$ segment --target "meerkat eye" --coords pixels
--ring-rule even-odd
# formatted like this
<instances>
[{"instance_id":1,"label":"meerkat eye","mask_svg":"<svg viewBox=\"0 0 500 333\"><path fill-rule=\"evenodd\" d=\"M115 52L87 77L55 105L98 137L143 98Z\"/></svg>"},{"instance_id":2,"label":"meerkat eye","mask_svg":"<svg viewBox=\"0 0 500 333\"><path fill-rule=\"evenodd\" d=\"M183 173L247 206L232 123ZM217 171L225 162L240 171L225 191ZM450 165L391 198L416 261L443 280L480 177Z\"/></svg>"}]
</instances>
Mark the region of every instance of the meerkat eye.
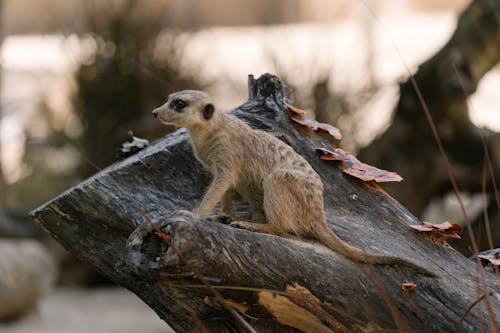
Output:
<instances>
[{"instance_id":1,"label":"meerkat eye","mask_svg":"<svg viewBox=\"0 0 500 333\"><path fill-rule=\"evenodd\" d=\"M176 111L178 112L182 112L180 111L187 106L187 102L186 102L183 100L179 99L175 99L170 103L170 107Z\"/></svg>"}]
</instances>

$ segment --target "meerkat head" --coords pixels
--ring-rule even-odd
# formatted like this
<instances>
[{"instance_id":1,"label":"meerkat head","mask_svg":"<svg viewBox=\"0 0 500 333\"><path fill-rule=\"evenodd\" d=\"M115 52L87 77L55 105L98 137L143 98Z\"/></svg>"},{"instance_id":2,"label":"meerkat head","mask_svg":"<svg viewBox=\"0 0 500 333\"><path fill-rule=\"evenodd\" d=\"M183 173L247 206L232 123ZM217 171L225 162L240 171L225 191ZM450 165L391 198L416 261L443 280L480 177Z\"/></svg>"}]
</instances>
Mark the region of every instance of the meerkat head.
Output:
<instances>
[{"instance_id":1,"label":"meerkat head","mask_svg":"<svg viewBox=\"0 0 500 333\"><path fill-rule=\"evenodd\" d=\"M204 92L193 90L185 90L169 95L167 102L161 106L153 110L153 115L165 124L188 128L196 126L209 122L213 117L215 110L214 105L210 96Z\"/></svg>"}]
</instances>

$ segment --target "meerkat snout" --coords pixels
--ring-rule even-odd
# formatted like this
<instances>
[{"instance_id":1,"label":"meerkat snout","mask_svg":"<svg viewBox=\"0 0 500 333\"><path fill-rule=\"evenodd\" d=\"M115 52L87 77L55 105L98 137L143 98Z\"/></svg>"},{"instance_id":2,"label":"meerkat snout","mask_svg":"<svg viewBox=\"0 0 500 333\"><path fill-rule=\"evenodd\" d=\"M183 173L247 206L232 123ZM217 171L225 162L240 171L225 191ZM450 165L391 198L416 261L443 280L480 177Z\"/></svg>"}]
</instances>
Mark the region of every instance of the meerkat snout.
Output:
<instances>
[{"instance_id":1,"label":"meerkat snout","mask_svg":"<svg viewBox=\"0 0 500 333\"><path fill-rule=\"evenodd\" d=\"M158 112L156 109L152 111L153 116L156 118L158 117Z\"/></svg>"}]
</instances>

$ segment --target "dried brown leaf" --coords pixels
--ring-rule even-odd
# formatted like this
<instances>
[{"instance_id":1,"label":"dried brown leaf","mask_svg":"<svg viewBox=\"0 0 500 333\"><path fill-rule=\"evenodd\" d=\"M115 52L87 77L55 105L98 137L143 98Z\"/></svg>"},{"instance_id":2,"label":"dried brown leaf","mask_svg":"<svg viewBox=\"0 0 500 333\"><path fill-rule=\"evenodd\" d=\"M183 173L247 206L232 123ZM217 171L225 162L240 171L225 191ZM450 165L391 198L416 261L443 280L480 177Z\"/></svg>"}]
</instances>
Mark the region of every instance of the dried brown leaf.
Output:
<instances>
[{"instance_id":1,"label":"dried brown leaf","mask_svg":"<svg viewBox=\"0 0 500 333\"><path fill-rule=\"evenodd\" d=\"M433 240L437 242L444 242L444 238L442 234L438 234L430 233L428 237Z\"/></svg>"},{"instance_id":2,"label":"dried brown leaf","mask_svg":"<svg viewBox=\"0 0 500 333\"><path fill-rule=\"evenodd\" d=\"M451 228L451 223L447 222L441 222L443 223L436 224L432 224L432 227L435 228L442 230L446 230Z\"/></svg>"},{"instance_id":3,"label":"dried brown leaf","mask_svg":"<svg viewBox=\"0 0 500 333\"><path fill-rule=\"evenodd\" d=\"M454 223L453 225L452 223L445 221L447 222L444 222L436 224L432 224L428 222L422 222L425 224L432 227L432 228L437 229L450 233L460 232L464 229L459 225Z\"/></svg>"},{"instance_id":4,"label":"dried brown leaf","mask_svg":"<svg viewBox=\"0 0 500 333\"><path fill-rule=\"evenodd\" d=\"M442 241L446 238L454 238L458 239L462 238L456 233L462 231L462 227L457 224L453 224L449 222L445 222L434 224L424 221L422 225L410 225L410 227L421 232L428 233L429 237L437 241Z\"/></svg>"},{"instance_id":5,"label":"dried brown leaf","mask_svg":"<svg viewBox=\"0 0 500 333\"><path fill-rule=\"evenodd\" d=\"M305 115L306 113L305 111L301 109L287 103L284 103L284 104L288 109L296 114Z\"/></svg>"},{"instance_id":6,"label":"dried brown leaf","mask_svg":"<svg viewBox=\"0 0 500 333\"><path fill-rule=\"evenodd\" d=\"M360 179L364 181L387 182L399 182L404 179L396 173L377 168L361 162L351 153L338 148L333 148L333 150L322 148L316 148L323 154L319 157L324 160L331 160L340 161L343 172Z\"/></svg>"},{"instance_id":7,"label":"dried brown leaf","mask_svg":"<svg viewBox=\"0 0 500 333\"><path fill-rule=\"evenodd\" d=\"M310 119L305 116L305 111L286 103L283 104L292 112L291 119L300 125L305 126L311 129L316 132L323 132L328 134L338 140L342 140L342 135L339 129L329 124L319 122L315 120Z\"/></svg>"},{"instance_id":8,"label":"dried brown leaf","mask_svg":"<svg viewBox=\"0 0 500 333\"><path fill-rule=\"evenodd\" d=\"M160 230L158 230L154 233L158 236L164 240L169 243L173 240L172 239L171 235L168 234Z\"/></svg>"},{"instance_id":9,"label":"dried brown leaf","mask_svg":"<svg viewBox=\"0 0 500 333\"><path fill-rule=\"evenodd\" d=\"M423 225L410 225L410 227L416 230L423 232L428 232L433 230L433 228L429 226Z\"/></svg>"},{"instance_id":10,"label":"dried brown leaf","mask_svg":"<svg viewBox=\"0 0 500 333\"><path fill-rule=\"evenodd\" d=\"M360 163L352 166L353 167L344 169L344 172L353 176L361 179L365 181L388 182L399 182L404 179L396 173L380 169L377 168L364 163Z\"/></svg>"},{"instance_id":11,"label":"dried brown leaf","mask_svg":"<svg viewBox=\"0 0 500 333\"><path fill-rule=\"evenodd\" d=\"M451 225L450 229L448 229L448 231L453 232L460 232L464 229L460 225L455 223Z\"/></svg>"},{"instance_id":12,"label":"dried brown leaf","mask_svg":"<svg viewBox=\"0 0 500 333\"><path fill-rule=\"evenodd\" d=\"M317 151L319 151L323 154L319 157L324 160L331 160L338 161L347 162L351 161L356 158L353 154L345 151L341 149L335 148L332 150L327 149L323 148L317 148Z\"/></svg>"},{"instance_id":13,"label":"dried brown leaf","mask_svg":"<svg viewBox=\"0 0 500 333\"><path fill-rule=\"evenodd\" d=\"M342 140L342 135L339 129L331 125L319 122L315 120L310 119L302 115L295 114L291 116L292 120L299 124L307 127L311 129L316 132L323 132L328 134L338 140Z\"/></svg>"},{"instance_id":14,"label":"dried brown leaf","mask_svg":"<svg viewBox=\"0 0 500 333\"><path fill-rule=\"evenodd\" d=\"M333 137L337 140L341 140L343 136L342 135L339 129L332 125L315 121L314 121L317 128L315 131L322 132L326 133Z\"/></svg>"},{"instance_id":15,"label":"dried brown leaf","mask_svg":"<svg viewBox=\"0 0 500 333\"><path fill-rule=\"evenodd\" d=\"M411 282L405 282L407 283L402 283L402 290L407 291L414 291L416 289L417 285L415 283Z\"/></svg>"}]
</instances>

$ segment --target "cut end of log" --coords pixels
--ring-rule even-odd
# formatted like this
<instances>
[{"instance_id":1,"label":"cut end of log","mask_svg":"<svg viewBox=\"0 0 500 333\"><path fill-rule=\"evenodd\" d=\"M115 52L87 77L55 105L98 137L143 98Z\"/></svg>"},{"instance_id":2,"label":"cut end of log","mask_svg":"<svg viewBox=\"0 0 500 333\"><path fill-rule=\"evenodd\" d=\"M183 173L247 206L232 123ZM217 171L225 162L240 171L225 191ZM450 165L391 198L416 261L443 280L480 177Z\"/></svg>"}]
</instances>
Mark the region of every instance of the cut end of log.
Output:
<instances>
[{"instance_id":1,"label":"cut end of log","mask_svg":"<svg viewBox=\"0 0 500 333\"><path fill-rule=\"evenodd\" d=\"M165 270L170 265L175 265L179 263L179 258L171 237L172 225L179 222L185 221L184 217L188 214L191 219L195 217L192 213L185 211L177 211L169 214L159 222L151 221L140 226L130 235L126 245L128 256L127 254L126 262L130 269L140 276L147 276L150 278L158 277L160 272Z\"/></svg>"}]
</instances>

